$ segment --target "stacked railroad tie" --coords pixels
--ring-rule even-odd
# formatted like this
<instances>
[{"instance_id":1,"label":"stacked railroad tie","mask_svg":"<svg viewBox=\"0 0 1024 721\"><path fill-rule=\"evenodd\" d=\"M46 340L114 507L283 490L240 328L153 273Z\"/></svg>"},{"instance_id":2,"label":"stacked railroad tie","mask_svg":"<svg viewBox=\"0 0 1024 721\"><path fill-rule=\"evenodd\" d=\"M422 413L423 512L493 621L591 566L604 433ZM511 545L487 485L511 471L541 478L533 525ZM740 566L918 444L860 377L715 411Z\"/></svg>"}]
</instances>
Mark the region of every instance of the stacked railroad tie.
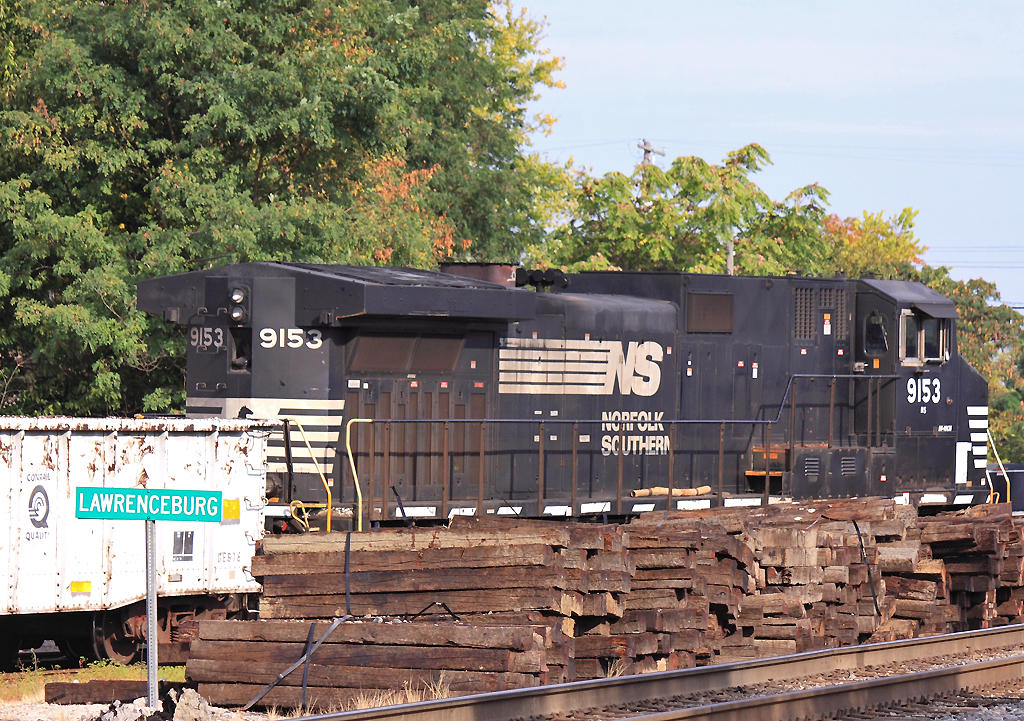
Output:
<instances>
[{"instance_id":1,"label":"stacked railroad tie","mask_svg":"<svg viewBox=\"0 0 1024 721\"><path fill-rule=\"evenodd\" d=\"M881 518L892 511L892 502L856 501L773 505L767 509L754 508L674 512L641 517L629 525L626 539L637 564L634 590L642 585L659 595L654 602L671 603L665 591L673 587L679 595L677 604L700 605L709 620L696 663L716 662L796 652L857 642L861 633L873 631L877 621L874 599L885 612L884 584L875 561L876 551L862 533L859 538L853 523L845 517ZM693 584L680 594L679 581ZM668 570L674 563L683 566L677 571ZM643 547L657 545L655 554ZM862 553L861 539L867 542Z\"/></svg>"},{"instance_id":2,"label":"stacked railroad tie","mask_svg":"<svg viewBox=\"0 0 1024 721\"><path fill-rule=\"evenodd\" d=\"M636 568L631 589L623 599L624 614L621 620L612 626L612 633L657 634L658 654L635 657L628 671L661 670L707 664L715 656L744 595L754 591L754 555L748 537L741 534L742 526L739 515L731 513L713 514L689 512L680 514L651 514L634 519L626 528L626 543ZM600 670L592 667L590 675L599 675ZM577 674L582 671L577 660ZM601 661L607 667L609 658Z\"/></svg>"},{"instance_id":3,"label":"stacked railroad tie","mask_svg":"<svg viewBox=\"0 0 1024 721\"><path fill-rule=\"evenodd\" d=\"M894 546L904 549L902 559L892 554L883 569L895 604L894 617L881 627L872 640L913 637L919 635L989 627L1022 621L1024 560L1022 549L1022 521L1012 517L1008 504L973 507L964 511L917 518L902 537L879 538L879 549Z\"/></svg>"},{"instance_id":4,"label":"stacked railroad tie","mask_svg":"<svg viewBox=\"0 0 1024 721\"><path fill-rule=\"evenodd\" d=\"M543 626L550 629L554 642L543 678L549 682L575 679L573 637L583 633L602 634L621 613L620 596L629 589L633 567L622 544L622 530L620 526L523 520L455 518L449 528L399 529L363 534L282 537L265 541L262 555L255 558L253 572L265 585L260 614L265 619L326 619L342 615L391 617L420 615L480 626ZM348 570L345 574L346 543L348 547Z\"/></svg>"},{"instance_id":5,"label":"stacked railroad tie","mask_svg":"<svg viewBox=\"0 0 1024 721\"><path fill-rule=\"evenodd\" d=\"M316 652L313 680L340 689L322 696L337 705L361 688L391 688L438 683L444 671L451 694L697 665L1024 621L1024 550L1021 524L1004 504L927 517L887 499L849 499L735 508L648 513L621 526L503 518L456 518L449 528L384 530L372 533L290 536L266 539L252 571L264 583L260 623L203 623L187 671L219 703L239 703L254 684L241 682L256 668L260 684L300 656L308 623L350 614L375 621L417 617L414 623L362 623L387 629L366 635L350 629ZM282 706L297 693L294 678L274 696ZM357 665L397 669L394 673L350 672Z\"/></svg>"},{"instance_id":6,"label":"stacked railroad tie","mask_svg":"<svg viewBox=\"0 0 1024 721\"><path fill-rule=\"evenodd\" d=\"M261 698L259 706L297 707L301 704L303 676L307 681L307 706L321 709L342 707L383 696L383 692L399 689L428 696L460 695L549 683L547 660L555 645L548 627L519 625L482 628L454 622L446 623L358 620L339 624L311 656L308 670L302 665ZM241 706L253 699L289 665L303 656L311 624L308 620L251 621L205 621L200 624L199 638L193 642L186 670L189 680L198 683L199 694L218 705ZM332 624L319 621L313 630L314 640L322 637Z\"/></svg>"},{"instance_id":7,"label":"stacked railroad tie","mask_svg":"<svg viewBox=\"0 0 1024 721\"><path fill-rule=\"evenodd\" d=\"M894 521L894 503L876 498L822 502L782 504L764 509L753 509L744 517L745 531L752 539L757 563L756 575L758 592L743 599L735 619L736 631L722 643L720 660L728 660L805 651L857 643L866 634L870 634L892 609L885 596L885 581L880 572L877 549L865 525Z\"/></svg>"}]
</instances>

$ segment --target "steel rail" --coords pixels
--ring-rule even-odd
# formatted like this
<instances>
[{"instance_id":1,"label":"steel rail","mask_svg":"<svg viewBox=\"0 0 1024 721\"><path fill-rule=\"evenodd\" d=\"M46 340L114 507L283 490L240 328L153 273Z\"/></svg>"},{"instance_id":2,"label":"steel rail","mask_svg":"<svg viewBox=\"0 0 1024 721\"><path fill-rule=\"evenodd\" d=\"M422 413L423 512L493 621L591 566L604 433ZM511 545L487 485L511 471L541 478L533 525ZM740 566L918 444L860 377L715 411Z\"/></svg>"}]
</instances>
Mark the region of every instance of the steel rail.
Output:
<instances>
[{"instance_id":1,"label":"steel rail","mask_svg":"<svg viewBox=\"0 0 1024 721\"><path fill-rule=\"evenodd\" d=\"M890 704L935 697L949 692L991 685L1024 677L1024 654L1003 658L946 668L789 692L669 711L624 717L622 721L748 721L753 718L759 721L791 721L795 719L825 718L837 713L884 707Z\"/></svg>"},{"instance_id":2,"label":"steel rail","mask_svg":"<svg viewBox=\"0 0 1024 721\"><path fill-rule=\"evenodd\" d=\"M662 698L820 674L824 670L845 670L958 653L1024 645L1024 623L999 628L848 647L703 667L496 692L362 710L307 716L295 721L459 721L497 721Z\"/></svg>"}]
</instances>

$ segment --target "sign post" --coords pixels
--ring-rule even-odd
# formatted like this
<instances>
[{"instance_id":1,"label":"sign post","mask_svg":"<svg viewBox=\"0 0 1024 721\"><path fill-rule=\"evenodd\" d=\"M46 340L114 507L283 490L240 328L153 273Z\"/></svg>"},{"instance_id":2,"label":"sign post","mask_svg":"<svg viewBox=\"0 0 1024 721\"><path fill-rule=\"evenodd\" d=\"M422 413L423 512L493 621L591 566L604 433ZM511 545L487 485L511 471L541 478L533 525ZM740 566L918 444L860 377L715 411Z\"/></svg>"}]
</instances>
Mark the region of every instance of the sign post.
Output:
<instances>
[{"instance_id":1,"label":"sign post","mask_svg":"<svg viewBox=\"0 0 1024 721\"><path fill-rule=\"evenodd\" d=\"M169 489L82 487L76 488L76 517L82 519L145 520L147 594L146 595L147 705L155 708L158 703L158 658L156 521L169 520L191 522L220 522L222 515L221 491Z\"/></svg>"},{"instance_id":2,"label":"sign post","mask_svg":"<svg viewBox=\"0 0 1024 721\"><path fill-rule=\"evenodd\" d=\"M147 579L146 612L147 619L146 626L147 700L147 706L156 707L158 703L159 690L158 685L158 646L157 613L157 581L156 558L156 521L149 519L145 520L146 541L146 575Z\"/></svg>"}]
</instances>

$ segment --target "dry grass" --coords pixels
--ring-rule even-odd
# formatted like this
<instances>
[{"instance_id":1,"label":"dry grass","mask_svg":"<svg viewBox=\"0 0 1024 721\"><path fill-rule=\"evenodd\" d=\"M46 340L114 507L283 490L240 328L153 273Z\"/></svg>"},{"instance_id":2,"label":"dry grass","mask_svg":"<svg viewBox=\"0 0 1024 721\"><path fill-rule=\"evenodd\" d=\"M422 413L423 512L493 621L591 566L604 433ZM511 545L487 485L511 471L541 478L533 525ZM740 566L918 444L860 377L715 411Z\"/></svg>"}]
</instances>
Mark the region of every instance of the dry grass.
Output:
<instances>
[{"instance_id":1,"label":"dry grass","mask_svg":"<svg viewBox=\"0 0 1024 721\"><path fill-rule=\"evenodd\" d=\"M606 675L607 678L620 677L632 672L632 664L628 659L620 658L612 662L609 666Z\"/></svg>"},{"instance_id":2,"label":"dry grass","mask_svg":"<svg viewBox=\"0 0 1024 721\"><path fill-rule=\"evenodd\" d=\"M452 695L449 681L442 672L437 679L417 687L407 684L400 689L374 689L361 691L354 700L342 706L316 704L315 699L313 701L317 713L327 714L345 711L375 708L394 705L447 698ZM306 715L302 709L282 709L275 706L266 710L267 721L281 721Z\"/></svg>"},{"instance_id":3,"label":"dry grass","mask_svg":"<svg viewBox=\"0 0 1024 721\"><path fill-rule=\"evenodd\" d=\"M442 671L438 678L419 687L413 687L407 684L402 689L372 690L363 692L350 704L346 710L366 709L371 708L447 698L451 695L450 683Z\"/></svg>"},{"instance_id":4,"label":"dry grass","mask_svg":"<svg viewBox=\"0 0 1024 721\"><path fill-rule=\"evenodd\" d=\"M146 664L135 664L128 666L106 662L97 662L80 669L46 670L35 668L13 673L0 673L0 702L14 703L39 703L44 701L46 683L62 681L74 681L85 682L93 680L147 680ZM177 681L184 681L185 666L161 666L159 673L160 680Z\"/></svg>"}]
</instances>

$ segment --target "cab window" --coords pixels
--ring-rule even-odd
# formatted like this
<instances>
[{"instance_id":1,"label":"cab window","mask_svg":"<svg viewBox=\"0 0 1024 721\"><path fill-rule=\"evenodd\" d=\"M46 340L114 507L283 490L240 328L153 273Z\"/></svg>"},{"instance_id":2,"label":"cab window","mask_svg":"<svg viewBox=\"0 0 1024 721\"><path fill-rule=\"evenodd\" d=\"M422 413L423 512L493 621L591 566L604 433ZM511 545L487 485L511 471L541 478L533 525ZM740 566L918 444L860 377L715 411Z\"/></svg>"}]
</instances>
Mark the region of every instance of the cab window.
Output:
<instances>
[{"instance_id":1,"label":"cab window","mask_svg":"<svg viewBox=\"0 0 1024 721\"><path fill-rule=\"evenodd\" d=\"M865 320L864 335L864 351L869 356L880 356L884 354L888 351L888 343L885 316L873 310Z\"/></svg>"},{"instance_id":2,"label":"cab window","mask_svg":"<svg viewBox=\"0 0 1024 721\"><path fill-rule=\"evenodd\" d=\"M906 365L943 362L948 359L949 341L949 323L947 319L933 318L905 308L901 313L900 339L901 343L900 352L901 361Z\"/></svg>"}]
</instances>

